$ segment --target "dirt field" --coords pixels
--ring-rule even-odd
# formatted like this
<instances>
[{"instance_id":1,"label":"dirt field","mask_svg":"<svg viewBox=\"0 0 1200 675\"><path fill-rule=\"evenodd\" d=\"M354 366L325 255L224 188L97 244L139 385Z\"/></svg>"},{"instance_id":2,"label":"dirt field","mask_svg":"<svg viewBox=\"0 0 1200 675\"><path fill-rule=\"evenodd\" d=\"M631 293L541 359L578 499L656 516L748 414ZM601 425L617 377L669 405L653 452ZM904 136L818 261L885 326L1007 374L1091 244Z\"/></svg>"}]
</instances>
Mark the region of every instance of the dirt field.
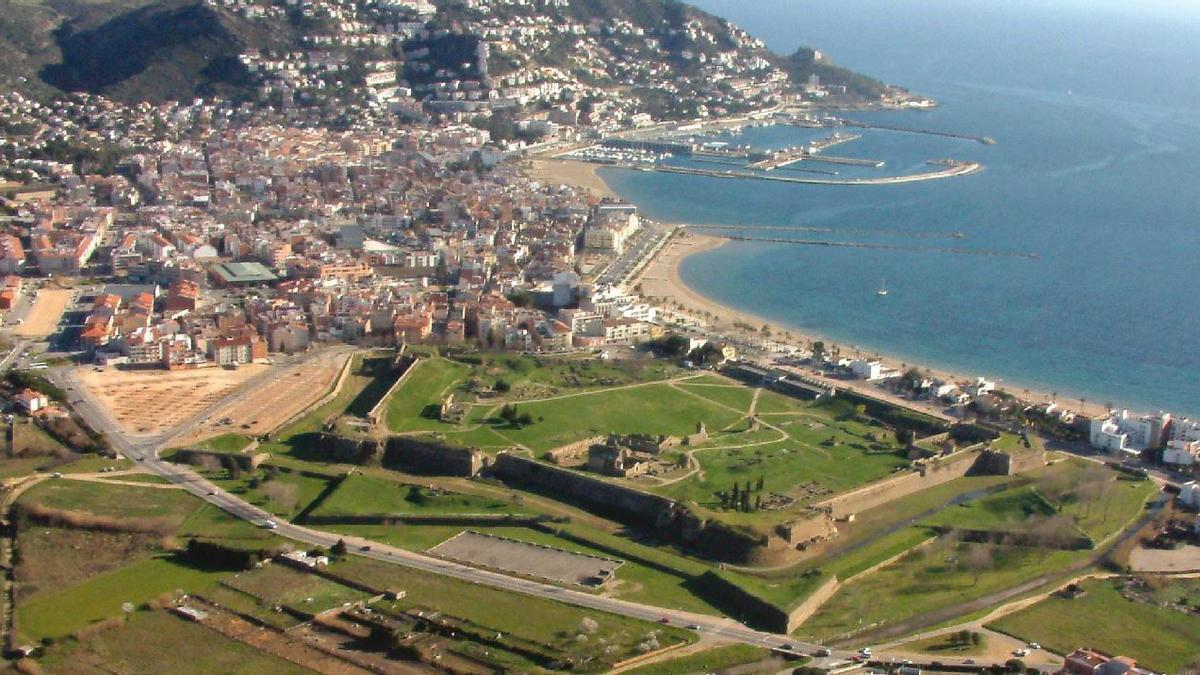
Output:
<instances>
[{"instance_id":1,"label":"dirt field","mask_svg":"<svg viewBox=\"0 0 1200 675\"><path fill-rule=\"evenodd\" d=\"M1194 572L1200 571L1200 547L1190 545L1186 545L1176 550L1164 550L1141 547L1134 550L1130 557L1130 565L1134 571L1145 572L1171 573Z\"/></svg>"},{"instance_id":2,"label":"dirt field","mask_svg":"<svg viewBox=\"0 0 1200 675\"><path fill-rule=\"evenodd\" d=\"M72 290L62 289L42 289L35 294L36 301L29 310L22 325L16 327L13 332L16 336L38 338L47 336L55 332L61 317L71 297Z\"/></svg>"},{"instance_id":3,"label":"dirt field","mask_svg":"<svg viewBox=\"0 0 1200 675\"><path fill-rule=\"evenodd\" d=\"M187 442L197 442L223 433L232 432L250 435L262 435L274 430L293 415L311 405L325 394L336 379L349 355L348 351L337 350L321 353L301 363L282 367L267 380L220 410L181 439ZM218 423L225 418L231 419L228 425Z\"/></svg>"},{"instance_id":4,"label":"dirt field","mask_svg":"<svg viewBox=\"0 0 1200 675\"><path fill-rule=\"evenodd\" d=\"M175 427L227 396L244 383L267 369L266 365L244 365L235 371L222 368L208 368L170 372L161 370L122 371L113 369L98 372L90 368L80 368L76 374L76 380L88 388L96 402L101 405L109 416L128 432L136 434L154 434Z\"/></svg>"},{"instance_id":5,"label":"dirt field","mask_svg":"<svg viewBox=\"0 0 1200 675\"><path fill-rule=\"evenodd\" d=\"M469 532L461 533L429 550L433 554L449 559L527 576L580 585L595 586L613 577L615 570L621 565L620 561L575 553L498 537Z\"/></svg>"}]
</instances>

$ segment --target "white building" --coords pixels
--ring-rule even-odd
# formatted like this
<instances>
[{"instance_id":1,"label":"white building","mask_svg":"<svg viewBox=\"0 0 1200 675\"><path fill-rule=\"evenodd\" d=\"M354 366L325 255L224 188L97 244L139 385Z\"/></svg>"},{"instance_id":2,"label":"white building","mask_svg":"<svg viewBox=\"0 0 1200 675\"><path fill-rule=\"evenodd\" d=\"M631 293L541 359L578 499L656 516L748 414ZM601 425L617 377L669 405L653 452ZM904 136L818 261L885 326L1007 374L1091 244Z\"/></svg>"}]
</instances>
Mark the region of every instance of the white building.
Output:
<instances>
[{"instance_id":1,"label":"white building","mask_svg":"<svg viewBox=\"0 0 1200 675\"><path fill-rule=\"evenodd\" d=\"M1171 421L1169 435L1169 440L1174 441L1184 441L1189 442L1196 441L1200 441L1200 420L1194 420L1187 418L1181 418Z\"/></svg>"},{"instance_id":2,"label":"white building","mask_svg":"<svg viewBox=\"0 0 1200 675\"><path fill-rule=\"evenodd\" d=\"M855 376L868 380L874 380L882 378L883 368L881 361L860 359L856 359L849 362L849 369L853 372Z\"/></svg>"},{"instance_id":3,"label":"white building","mask_svg":"<svg viewBox=\"0 0 1200 675\"><path fill-rule=\"evenodd\" d=\"M1163 461L1165 464L1178 466L1191 466L1200 460L1200 441L1179 441L1173 440L1168 442L1163 454Z\"/></svg>"},{"instance_id":4,"label":"white building","mask_svg":"<svg viewBox=\"0 0 1200 675\"><path fill-rule=\"evenodd\" d=\"M1194 509L1200 510L1200 484L1195 481L1190 481L1182 485L1179 495L1179 502L1186 507Z\"/></svg>"},{"instance_id":5,"label":"white building","mask_svg":"<svg viewBox=\"0 0 1200 675\"><path fill-rule=\"evenodd\" d=\"M1125 409L1105 417L1091 419L1090 430L1090 442L1093 447L1113 453L1137 454L1146 449L1163 447L1165 429L1170 421L1170 415L1160 412L1152 415L1136 416Z\"/></svg>"}]
</instances>

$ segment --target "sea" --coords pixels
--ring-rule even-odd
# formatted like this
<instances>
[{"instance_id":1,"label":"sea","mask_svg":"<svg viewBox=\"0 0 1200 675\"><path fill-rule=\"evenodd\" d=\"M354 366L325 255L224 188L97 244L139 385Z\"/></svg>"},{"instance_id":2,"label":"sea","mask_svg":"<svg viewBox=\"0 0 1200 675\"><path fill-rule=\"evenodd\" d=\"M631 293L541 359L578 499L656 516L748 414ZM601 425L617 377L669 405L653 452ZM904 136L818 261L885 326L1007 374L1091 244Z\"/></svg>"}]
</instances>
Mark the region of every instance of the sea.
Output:
<instances>
[{"instance_id":1,"label":"sea","mask_svg":"<svg viewBox=\"0 0 1200 675\"><path fill-rule=\"evenodd\" d=\"M1200 417L1200 3L1176 1L956 0L698 0L694 3L740 25L782 53L808 43L843 65L937 99L935 111L844 113L859 121L992 137L994 146L970 140L871 129L826 153L886 161L881 171L823 165L846 176L921 172L935 159L977 160L987 168L976 175L897 185L824 186L605 169L600 173L614 190L660 221L791 227L723 231L747 236L872 244L881 248L838 248L793 243L737 241L685 260L680 273L686 285L719 302L831 340L847 351L884 354L907 362L997 380L1006 389L1053 392L1069 407L1071 399ZM772 125L713 140L786 148L830 131Z\"/></svg>"}]
</instances>

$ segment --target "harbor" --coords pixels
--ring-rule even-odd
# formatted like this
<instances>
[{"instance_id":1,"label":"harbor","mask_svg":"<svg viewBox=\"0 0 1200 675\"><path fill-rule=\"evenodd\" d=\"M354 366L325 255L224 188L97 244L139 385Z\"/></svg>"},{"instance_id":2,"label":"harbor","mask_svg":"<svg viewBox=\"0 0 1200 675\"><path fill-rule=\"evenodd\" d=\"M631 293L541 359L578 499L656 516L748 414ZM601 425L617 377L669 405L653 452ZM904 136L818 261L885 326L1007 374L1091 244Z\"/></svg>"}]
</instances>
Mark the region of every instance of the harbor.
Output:
<instances>
[{"instance_id":1,"label":"harbor","mask_svg":"<svg viewBox=\"0 0 1200 675\"><path fill-rule=\"evenodd\" d=\"M764 118L661 126L610 135L583 146L578 145L551 155L556 159L590 162L616 168L728 179L759 180L803 185L864 186L892 185L967 176L982 171L985 166L979 161L955 159L930 159L924 162L926 167L892 175L871 175L888 164L885 159L824 154L827 150L857 142L873 131L919 134L974 141L988 146L996 141L988 137L953 132L877 124L825 115L820 117L792 112L777 111ZM784 147L757 147L738 139L747 128L787 126L809 129L831 129L833 133ZM864 133L850 133L845 128L861 129Z\"/></svg>"}]
</instances>

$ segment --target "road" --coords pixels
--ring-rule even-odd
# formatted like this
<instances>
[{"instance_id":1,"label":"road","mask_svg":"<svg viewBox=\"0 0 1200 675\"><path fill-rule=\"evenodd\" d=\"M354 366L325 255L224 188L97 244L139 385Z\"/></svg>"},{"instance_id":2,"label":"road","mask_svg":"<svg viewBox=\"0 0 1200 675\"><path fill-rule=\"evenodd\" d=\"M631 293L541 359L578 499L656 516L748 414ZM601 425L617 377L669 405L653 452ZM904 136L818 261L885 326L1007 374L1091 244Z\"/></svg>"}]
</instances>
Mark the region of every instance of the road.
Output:
<instances>
[{"instance_id":1,"label":"road","mask_svg":"<svg viewBox=\"0 0 1200 675\"><path fill-rule=\"evenodd\" d=\"M113 424L90 397L86 387L76 387L62 371L49 371L52 378L67 388L71 394L75 411L94 428L107 434L114 450L140 464L147 471L157 475L237 518L258 524L272 521L276 535L310 546L330 547L344 539L350 553L382 562L449 577L470 583L557 601L572 605L649 621L666 621L677 627L684 627L714 638L772 649L811 654L820 649L819 645L800 642L783 635L751 629L728 617L716 617L621 600L487 571L356 537L350 537L304 527L283 520L225 491L185 466L170 463L158 458L158 451L188 428L188 424L158 435L130 437ZM821 661L836 662L848 660L855 654L850 651L834 650ZM958 664L964 660L942 658L943 663Z\"/></svg>"}]
</instances>

